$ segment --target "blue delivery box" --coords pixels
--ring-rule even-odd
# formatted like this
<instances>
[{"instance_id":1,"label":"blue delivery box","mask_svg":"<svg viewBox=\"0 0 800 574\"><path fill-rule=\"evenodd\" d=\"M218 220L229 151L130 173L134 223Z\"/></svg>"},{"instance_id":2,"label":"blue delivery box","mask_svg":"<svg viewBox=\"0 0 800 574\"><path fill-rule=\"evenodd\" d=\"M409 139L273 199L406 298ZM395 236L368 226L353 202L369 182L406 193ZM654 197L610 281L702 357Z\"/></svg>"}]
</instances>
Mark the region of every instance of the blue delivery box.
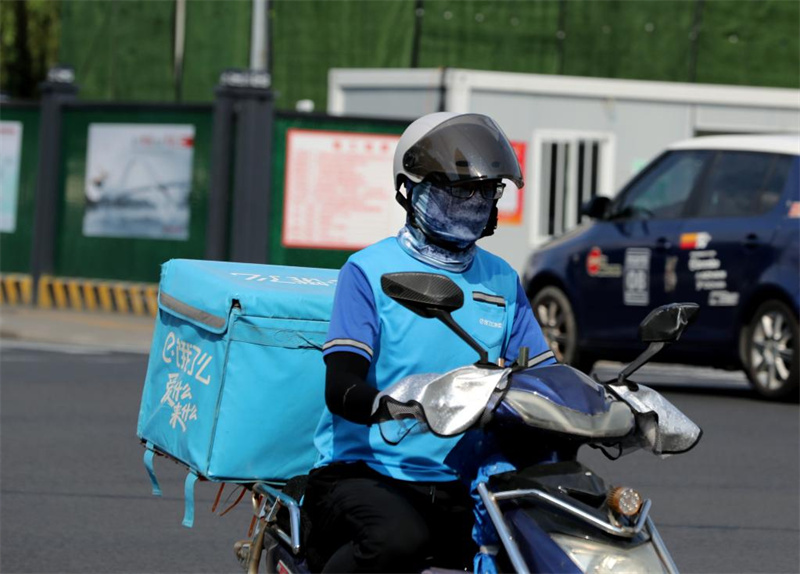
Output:
<instances>
[{"instance_id":1,"label":"blue delivery box","mask_svg":"<svg viewBox=\"0 0 800 574\"><path fill-rule=\"evenodd\" d=\"M332 270L192 260L172 260L163 264L158 299L158 314L138 420L137 435L147 446L145 460L158 493L152 467L153 453L165 454L185 464L191 471L187 483L187 502L190 481L199 477L224 482L283 481L308 471L316 460L313 435L324 404L324 364L321 351L327 333L338 271Z\"/></svg>"}]
</instances>

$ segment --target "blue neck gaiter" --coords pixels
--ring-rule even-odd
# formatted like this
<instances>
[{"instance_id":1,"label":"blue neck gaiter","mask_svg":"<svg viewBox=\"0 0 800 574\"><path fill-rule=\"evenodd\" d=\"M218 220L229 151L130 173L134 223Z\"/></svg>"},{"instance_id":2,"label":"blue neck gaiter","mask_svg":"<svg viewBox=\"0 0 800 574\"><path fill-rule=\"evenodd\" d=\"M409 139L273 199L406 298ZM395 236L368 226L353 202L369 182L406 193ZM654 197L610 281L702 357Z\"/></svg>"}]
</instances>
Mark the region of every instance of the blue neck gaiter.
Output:
<instances>
[{"instance_id":1,"label":"blue neck gaiter","mask_svg":"<svg viewBox=\"0 0 800 574\"><path fill-rule=\"evenodd\" d=\"M429 182L423 182L410 188L411 203L417 228L407 223L398 234L401 246L411 255L421 261L446 270L459 272L469 268L476 250L475 243L480 237L488 221L494 202L486 199L478 192L468 199L460 199L436 188ZM453 249L445 248L430 241L431 236L436 242L452 245Z\"/></svg>"}]
</instances>

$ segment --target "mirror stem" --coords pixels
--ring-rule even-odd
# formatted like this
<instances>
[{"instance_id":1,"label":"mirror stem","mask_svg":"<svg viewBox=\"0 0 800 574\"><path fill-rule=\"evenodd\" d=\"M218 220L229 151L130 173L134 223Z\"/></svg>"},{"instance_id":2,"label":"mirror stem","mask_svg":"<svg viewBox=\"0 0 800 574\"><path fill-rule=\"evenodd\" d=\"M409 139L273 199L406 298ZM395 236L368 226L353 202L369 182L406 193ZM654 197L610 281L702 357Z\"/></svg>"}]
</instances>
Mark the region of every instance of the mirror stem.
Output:
<instances>
[{"instance_id":1,"label":"mirror stem","mask_svg":"<svg viewBox=\"0 0 800 574\"><path fill-rule=\"evenodd\" d=\"M483 348L465 331L456 323L449 312L437 309L431 314L446 325L458 335L463 340L478 353L480 357L479 362L486 364L488 363L488 352Z\"/></svg>"},{"instance_id":2,"label":"mirror stem","mask_svg":"<svg viewBox=\"0 0 800 574\"><path fill-rule=\"evenodd\" d=\"M666 342L660 341L662 342L654 342L640 355L632 362L623 369L618 375L617 384L625 384L626 379L652 358L656 354L666 346ZM632 388L631 390L637 390Z\"/></svg>"}]
</instances>

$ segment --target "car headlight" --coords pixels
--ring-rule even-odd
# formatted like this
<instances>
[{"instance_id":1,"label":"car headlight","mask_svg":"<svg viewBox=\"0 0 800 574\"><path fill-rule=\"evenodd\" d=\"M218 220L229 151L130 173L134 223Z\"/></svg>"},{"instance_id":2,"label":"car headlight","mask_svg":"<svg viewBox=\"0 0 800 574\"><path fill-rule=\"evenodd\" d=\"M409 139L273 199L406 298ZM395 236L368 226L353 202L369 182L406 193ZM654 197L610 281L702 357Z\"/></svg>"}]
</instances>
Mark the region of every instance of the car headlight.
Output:
<instances>
[{"instance_id":1,"label":"car headlight","mask_svg":"<svg viewBox=\"0 0 800 574\"><path fill-rule=\"evenodd\" d=\"M552 538L579 568L587 574L619 574L623 573L650 574L665 574L667 571L655 549L651 543L645 543L630 549L625 549L596 541L592 541L561 534L552 534Z\"/></svg>"}]
</instances>

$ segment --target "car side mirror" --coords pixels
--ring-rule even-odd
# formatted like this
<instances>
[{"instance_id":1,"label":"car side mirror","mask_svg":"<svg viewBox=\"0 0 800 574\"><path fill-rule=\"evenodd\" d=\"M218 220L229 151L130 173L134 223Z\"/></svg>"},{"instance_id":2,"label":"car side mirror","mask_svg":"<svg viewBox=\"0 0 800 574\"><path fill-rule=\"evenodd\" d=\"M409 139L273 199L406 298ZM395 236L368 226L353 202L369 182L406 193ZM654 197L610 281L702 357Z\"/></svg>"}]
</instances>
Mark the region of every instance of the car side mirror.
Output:
<instances>
[{"instance_id":1,"label":"car side mirror","mask_svg":"<svg viewBox=\"0 0 800 574\"><path fill-rule=\"evenodd\" d=\"M595 196L583 204L581 211L581 216L586 216L592 219L603 219L605 218L612 200L604 196Z\"/></svg>"},{"instance_id":2,"label":"car side mirror","mask_svg":"<svg viewBox=\"0 0 800 574\"><path fill-rule=\"evenodd\" d=\"M452 311L462 308L464 301L464 294L460 287L448 277L440 274L417 272L400 272L381 275L381 289L388 297L422 317L439 319L479 354L481 363L488 364L488 352L457 324L451 315Z\"/></svg>"}]
</instances>

